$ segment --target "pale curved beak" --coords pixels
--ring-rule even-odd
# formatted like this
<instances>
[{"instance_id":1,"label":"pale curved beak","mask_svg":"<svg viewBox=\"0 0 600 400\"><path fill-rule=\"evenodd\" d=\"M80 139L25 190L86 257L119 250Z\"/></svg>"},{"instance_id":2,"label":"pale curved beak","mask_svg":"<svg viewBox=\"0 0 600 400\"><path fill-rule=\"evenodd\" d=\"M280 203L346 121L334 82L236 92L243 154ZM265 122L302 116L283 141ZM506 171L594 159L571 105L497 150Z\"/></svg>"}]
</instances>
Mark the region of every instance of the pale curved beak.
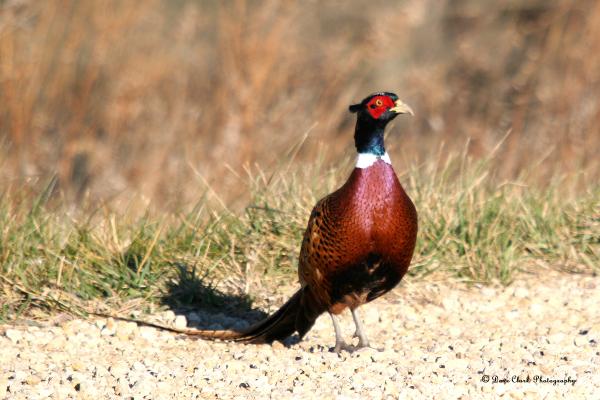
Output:
<instances>
[{"instance_id":1,"label":"pale curved beak","mask_svg":"<svg viewBox=\"0 0 600 400\"><path fill-rule=\"evenodd\" d=\"M414 113L410 106L409 106L401 101L402 100L397 100L394 107L389 110L398 114L409 114L413 116L414 116Z\"/></svg>"}]
</instances>

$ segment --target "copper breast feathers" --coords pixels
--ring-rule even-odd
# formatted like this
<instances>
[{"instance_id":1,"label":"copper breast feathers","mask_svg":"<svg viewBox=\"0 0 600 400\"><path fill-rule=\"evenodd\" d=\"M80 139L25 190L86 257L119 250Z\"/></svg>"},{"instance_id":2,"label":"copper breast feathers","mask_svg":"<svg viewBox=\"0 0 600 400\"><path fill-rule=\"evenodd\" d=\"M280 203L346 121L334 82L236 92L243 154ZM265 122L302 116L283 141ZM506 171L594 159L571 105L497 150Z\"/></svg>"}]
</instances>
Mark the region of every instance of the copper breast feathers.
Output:
<instances>
[{"instance_id":1,"label":"copper breast feathers","mask_svg":"<svg viewBox=\"0 0 600 400\"><path fill-rule=\"evenodd\" d=\"M302 284L309 286L328 307L348 296L364 296L363 302L369 301L394 287L406 272L413 254L417 231L417 215L414 205L403 189L391 165L379 160L367 169L356 168L342 187L317 203L311 214L302 245L299 263L299 277Z\"/></svg>"}]
</instances>

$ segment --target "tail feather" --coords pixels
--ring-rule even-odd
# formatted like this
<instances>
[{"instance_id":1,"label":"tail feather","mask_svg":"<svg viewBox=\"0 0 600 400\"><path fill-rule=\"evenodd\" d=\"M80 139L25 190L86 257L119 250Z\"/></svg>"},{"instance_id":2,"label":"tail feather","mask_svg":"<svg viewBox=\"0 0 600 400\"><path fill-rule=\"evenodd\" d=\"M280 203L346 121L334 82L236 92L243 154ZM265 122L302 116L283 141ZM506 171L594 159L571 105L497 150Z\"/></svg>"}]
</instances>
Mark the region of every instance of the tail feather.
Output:
<instances>
[{"instance_id":1,"label":"tail feather","mask_svg":"<svg viewBox=\"0 0 600 400\"><path fill-rule=\"evenodd\" d=\"M264 343L270 343L276 340L283 340L297 331L301 338L310 330L319 315L325 311L319 304L308 288L304 287L300 289L278 310L264 320L242 331L226 330L204 330L189 328L180 329L144 321L105 314L93 313L94 315L138 323L138 324L185 335L193 338L209 340L220 340L259 344Z\"/></svg>"},{"instance_id":2,"label":"tail feather","mask_svg":"<svg viewBox=\"0 0 600 400\"><path fill-rule=\"evenodd\" d=\"M282 340L297 332L301 338L311 329L319 315L326 309L321 307L308 288L304 287L299 290L278 310L273 314L262 321L252 326L231 340L242 342L253 343L268 343L278 340Z\"/></svg>"}]
</instances>

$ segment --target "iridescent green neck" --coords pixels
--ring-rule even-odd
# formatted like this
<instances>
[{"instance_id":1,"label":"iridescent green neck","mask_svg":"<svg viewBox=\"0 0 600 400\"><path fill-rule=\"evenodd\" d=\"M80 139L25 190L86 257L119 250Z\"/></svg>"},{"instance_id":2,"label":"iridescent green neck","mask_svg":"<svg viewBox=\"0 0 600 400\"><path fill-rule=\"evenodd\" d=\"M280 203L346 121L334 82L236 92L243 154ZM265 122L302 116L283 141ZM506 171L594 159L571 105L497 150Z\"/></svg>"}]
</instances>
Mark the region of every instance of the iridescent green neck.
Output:
<instances>
[{"instance_id":1,"label":"iridescent green neck","mask_svg":"<svg viewBox=\"0 0 600 400\"><path fill-rule=\"evenodd\" d=\"M374 120L367 116L358 116L354 136L355 142L355 146L358 152L358 153L369 154L373 154L378 156L382 156L386 153L384 145L384 129L387 122Z\"/></svg>"}]
</instances>

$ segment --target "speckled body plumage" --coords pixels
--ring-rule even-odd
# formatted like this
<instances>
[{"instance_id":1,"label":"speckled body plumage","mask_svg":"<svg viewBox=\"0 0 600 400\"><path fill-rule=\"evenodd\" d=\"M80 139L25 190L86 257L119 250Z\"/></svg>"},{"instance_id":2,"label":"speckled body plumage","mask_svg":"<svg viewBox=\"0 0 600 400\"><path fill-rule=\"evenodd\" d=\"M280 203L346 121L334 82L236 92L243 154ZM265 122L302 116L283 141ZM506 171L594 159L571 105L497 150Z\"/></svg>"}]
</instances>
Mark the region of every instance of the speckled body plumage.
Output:
<instances>
[{"instance_id":1,"label":"speckled body plumage","mask_svg":"<svg viewBox=\"0 0 600 400\"><path fill-rule=\"evenodd\" d=\"M364 169L356 168L342 187L317 203L311 215L302 245L299 263L299 280L310 289L321 307L335 314L339 314L347 307L353 309L384 294L396 285L407 271L414 249L417 231L417 215L414 205L403 189L391 165L381 160Z\"/></svg>"}]
</instances>

